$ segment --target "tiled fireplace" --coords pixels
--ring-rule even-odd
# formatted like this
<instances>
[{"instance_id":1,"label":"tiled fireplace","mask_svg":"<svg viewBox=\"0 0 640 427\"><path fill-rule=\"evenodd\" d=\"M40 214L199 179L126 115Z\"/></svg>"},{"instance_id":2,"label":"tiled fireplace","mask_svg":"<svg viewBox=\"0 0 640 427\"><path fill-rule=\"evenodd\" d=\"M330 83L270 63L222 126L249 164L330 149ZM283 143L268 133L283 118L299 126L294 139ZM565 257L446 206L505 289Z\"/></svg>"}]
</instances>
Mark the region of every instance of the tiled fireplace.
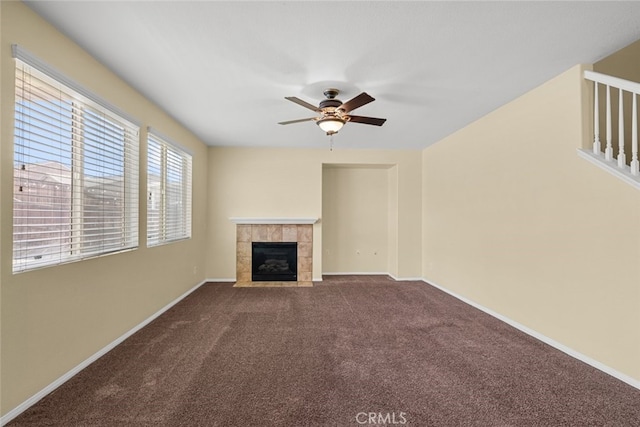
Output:
<instances>
[{"instance_id":1,"label":"tiled fireplace","mask_svg":"<svg viewBox=\"0 0 640 427\"><path fill-rule=\"evenodd\" d=\"M312 286L312 270L313 224L318 219L297 219L271 218L267 219L253 218L230 218L236 225L236 287L302 286ZM252 242L284 242L297 243L297 281L252 281Z\"/></svg>"}]
</instances>

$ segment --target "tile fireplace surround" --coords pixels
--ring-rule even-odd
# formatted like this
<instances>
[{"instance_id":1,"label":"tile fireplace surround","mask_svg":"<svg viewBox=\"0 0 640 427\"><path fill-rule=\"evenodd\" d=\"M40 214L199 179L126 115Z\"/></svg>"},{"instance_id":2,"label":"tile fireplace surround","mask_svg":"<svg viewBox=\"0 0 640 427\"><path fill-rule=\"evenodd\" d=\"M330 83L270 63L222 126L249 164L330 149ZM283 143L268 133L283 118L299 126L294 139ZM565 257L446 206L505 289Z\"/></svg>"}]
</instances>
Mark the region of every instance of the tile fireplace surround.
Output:
<instances>
[{"instance_id":1,"label":"tile fireplace surround","mask_svg":"<svg viewBox=\"0 0 640 427\"><path fill-rule=\"evenodd\" d=\"M236 282L235 287L287 287L312 286L312 264L313 224L318 220L313 218L292 219L288 218L229 218L232 222L236 223ZM252 242L297 242L297 263L297 273L298 281L276 282L252 281Z\"/></svg>"}]
</instances>

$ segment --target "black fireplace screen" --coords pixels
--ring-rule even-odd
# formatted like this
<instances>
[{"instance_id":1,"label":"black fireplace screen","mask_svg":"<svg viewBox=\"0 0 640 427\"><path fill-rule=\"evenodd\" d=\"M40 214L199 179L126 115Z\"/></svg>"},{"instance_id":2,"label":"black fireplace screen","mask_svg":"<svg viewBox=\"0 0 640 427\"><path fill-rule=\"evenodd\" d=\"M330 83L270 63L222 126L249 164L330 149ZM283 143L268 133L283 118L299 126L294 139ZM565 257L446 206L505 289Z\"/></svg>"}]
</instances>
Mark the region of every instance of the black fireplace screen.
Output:
<instances>
[{"instance_id":1,"label":"black fireplace screen","mask_svg":"<svg viewBox=\"0 0 640 427\"><path fill-rule=\"evenodd\" d=\"M252 242L252 281L297 281L297 242Z\"/></svg>"}]
</instances>

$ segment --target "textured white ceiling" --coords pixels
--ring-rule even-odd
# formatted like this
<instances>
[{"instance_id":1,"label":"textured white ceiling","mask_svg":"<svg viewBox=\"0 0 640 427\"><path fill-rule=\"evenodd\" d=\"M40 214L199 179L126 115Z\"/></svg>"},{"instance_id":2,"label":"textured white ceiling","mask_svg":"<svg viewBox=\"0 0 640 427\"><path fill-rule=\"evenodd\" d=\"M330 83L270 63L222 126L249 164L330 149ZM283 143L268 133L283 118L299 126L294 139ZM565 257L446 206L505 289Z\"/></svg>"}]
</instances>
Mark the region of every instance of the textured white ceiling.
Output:
<instances>
[{"instance_id":1,"label":"textured white ceiling","mask_svg":"<svg viewBox=\"0 0 640 427\"><path fill-rule=\"evenodd\" d=\"M28 1L28 5L210 145L239 146L327 147L328 137L311 121L281 127L276 122L314 116L312 112L284 99L294 95L316 105L323 98L322 91L331 82L344 92L339 98L345 101L365 90L377 100L353 112L358 115L388 118L383 127L349 123L334 138L335 147L420 149L439 140L578 63L593 63L640 38L640 2L370 2L366 1L232 2L205 1L151 2L82 2Z\"/></svg>"}]
</instances>

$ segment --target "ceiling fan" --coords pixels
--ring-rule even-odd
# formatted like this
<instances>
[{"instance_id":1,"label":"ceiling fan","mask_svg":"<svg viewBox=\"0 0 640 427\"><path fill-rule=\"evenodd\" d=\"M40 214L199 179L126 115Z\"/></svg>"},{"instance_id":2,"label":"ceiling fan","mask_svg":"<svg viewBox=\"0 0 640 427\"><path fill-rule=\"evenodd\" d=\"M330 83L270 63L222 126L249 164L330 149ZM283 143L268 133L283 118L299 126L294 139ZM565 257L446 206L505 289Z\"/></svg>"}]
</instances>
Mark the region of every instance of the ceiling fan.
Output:
<instances>
[{"instance_id":1,"label":"ceiling fan","mask_svg":"<svg viewBox=\"0 0 640 427\"><path fill-rule=\"evenodd\" d=\"M325 99L321 101L318 107L296 97L286 97L284 98L320 114L321 116L281 122L278 124L285 125L308 121L315 121L318 126L328 135L332 135L338 132L346 122L358 123L371 125L382 126L387 119L350 115L349 113L354 110L375 100L373 97L364 92L348 101L344 103L335 97L339 94L339 90L334 88L329 88L324 91Z\"/></svg>"}]
</instances>

